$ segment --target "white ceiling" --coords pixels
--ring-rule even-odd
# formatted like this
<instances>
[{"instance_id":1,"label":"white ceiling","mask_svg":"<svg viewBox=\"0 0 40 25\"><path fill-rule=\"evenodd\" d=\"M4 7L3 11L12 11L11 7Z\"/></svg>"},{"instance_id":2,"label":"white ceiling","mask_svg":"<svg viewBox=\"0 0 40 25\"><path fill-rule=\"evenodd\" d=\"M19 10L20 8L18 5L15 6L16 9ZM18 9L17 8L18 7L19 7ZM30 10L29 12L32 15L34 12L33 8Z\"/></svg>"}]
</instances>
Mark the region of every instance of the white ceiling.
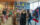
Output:
<instances>
[{"instance_id":1,"label":"white ceiling","mask_svg":"<svg viewBox=\"0 0 40 25\"><path fill-rule=\"evenodd\" d=\"M38 2L38 0L15 0L18 2L30 2L30 3L34 2ZM40 0L39 0L39 1L40 1Z\"/></svg>"},{"instance_id":2,"label":"white ceiling","mask_svg":"<svg viewBox=\"0 0 40 25\"><path fill-rule=\"evenodd\" d=\"M33 3L31 2L36 2L40 1L40 0L30 0L27 2Z\"/></svg>"},{"instance_id":3,"label":"white ceiling","mask_svg":"<svg viewBox=\"0 0 40 25\"><path fill-rule=\"evenodd\" d=\"M14 0L17 2L27 2L29 0Z\"/></svg>"}]
</instances>

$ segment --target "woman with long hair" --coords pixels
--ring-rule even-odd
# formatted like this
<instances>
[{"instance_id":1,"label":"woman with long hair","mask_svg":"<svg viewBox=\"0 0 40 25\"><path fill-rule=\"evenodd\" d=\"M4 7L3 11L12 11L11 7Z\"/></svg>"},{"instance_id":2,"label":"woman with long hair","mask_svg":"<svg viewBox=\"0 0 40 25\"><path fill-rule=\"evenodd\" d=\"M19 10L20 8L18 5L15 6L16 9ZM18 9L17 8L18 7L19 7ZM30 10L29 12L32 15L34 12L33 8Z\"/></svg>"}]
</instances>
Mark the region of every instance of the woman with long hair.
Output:
<instances>
[{"instance_id":1,"label":"woman with long hair","mask_svg":"<svg viewBox=\"0 0 40 25\"><path fill-rule=\"evenodd\" d=\"M26 25L26 11L24 9L21 14L20 23L20 25Z\"/></svg>"}]
</instances>

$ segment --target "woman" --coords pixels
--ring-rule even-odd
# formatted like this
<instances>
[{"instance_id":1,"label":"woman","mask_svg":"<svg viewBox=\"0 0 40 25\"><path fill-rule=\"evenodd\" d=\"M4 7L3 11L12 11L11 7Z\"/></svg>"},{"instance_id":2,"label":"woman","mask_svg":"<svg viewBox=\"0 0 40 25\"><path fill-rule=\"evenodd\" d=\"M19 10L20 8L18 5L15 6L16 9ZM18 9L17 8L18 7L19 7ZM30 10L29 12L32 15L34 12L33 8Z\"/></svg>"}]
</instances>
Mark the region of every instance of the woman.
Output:
<instances>
[{"instance_id":1,"label":"woman","mask_svg":"<svg viewBox=\"0 0 40 25\"><path fill-rule=\"evenodd\" d=\"M28 25L29 25L29 23L32 25L31 22L32 19L31 14L28 9L27 13L29 18L28 21Z\"/></svg>"},{"instance_id":2,"label":"woman","mask_svg":"<svg viewBox=\"0 0 40 25\"><path fill-rule=\"evenodd\" d=\"M6 20L7 9L4 9L2 13L3 14L3 18L5 24Z\"/></svg>"},{"instance_id":3,"label":"woman","mask_svg":"<svg viewBox=\"0 0 40 25\"><path fill-rule=\"evenodd\" d=\"M8 17L12 16L12 11L9 11L9 16Z\"/></svg>"},{"instance_id":4,"label":"woman","mask_svg":"<svg viewBox=\"0 0 40 25\"><path fill-rule=\"evenodd\" d=\"M20 24L21 25L26 25L26 11L25 10L21 13Z\"/></svg>"}]
</instances>

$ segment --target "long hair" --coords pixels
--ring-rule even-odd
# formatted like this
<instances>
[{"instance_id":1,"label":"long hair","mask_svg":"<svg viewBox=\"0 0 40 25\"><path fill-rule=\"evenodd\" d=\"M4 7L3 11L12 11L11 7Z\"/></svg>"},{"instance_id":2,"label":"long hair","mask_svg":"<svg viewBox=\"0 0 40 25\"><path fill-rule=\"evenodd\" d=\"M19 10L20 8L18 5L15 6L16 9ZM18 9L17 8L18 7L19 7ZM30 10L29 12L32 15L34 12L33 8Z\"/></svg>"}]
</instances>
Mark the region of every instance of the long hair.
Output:
<instances>
[{"instance_id":1,"label":"long hair","mask_svg":"<svg viewBox=\"0 0 40 25\"><path fill-rule=\"evenodd\" d=\"M27 13L30 13L29 9L28 11L27 9Z\"/></svg>"}]
</instances>

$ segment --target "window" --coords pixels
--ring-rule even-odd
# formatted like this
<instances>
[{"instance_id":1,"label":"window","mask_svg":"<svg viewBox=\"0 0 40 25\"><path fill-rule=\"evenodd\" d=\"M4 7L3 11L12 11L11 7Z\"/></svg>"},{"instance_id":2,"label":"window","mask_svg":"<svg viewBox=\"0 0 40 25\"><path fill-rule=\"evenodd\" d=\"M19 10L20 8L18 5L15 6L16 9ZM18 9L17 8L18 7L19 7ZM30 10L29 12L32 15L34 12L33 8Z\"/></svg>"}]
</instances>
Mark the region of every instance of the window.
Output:
<instances>
[{"instance_id":1,"label":"window","mask_svg":"<svg viewBox=\"0 0 40 25\"><path fill-rule=\"evenodd\" d=\"M40 7L40 3L39 1L39 5Z\"/></svg>"},{"instance_id":2,"label":"window","mask_svg":"<svg viewBox=\"0 0 40 25\"><path fill-rule=\"evenodd\" d=\"M31 3L30 5L30 9L35 10L38 6L38 2L34 2L36 3Z\"/></svg>"},{"instance_id":3,"label":"window","mask_svg":"<svg viewBox=\"0 0 40 25\"><path fill-rule=\"evenodd\" d=\"M33 4L34 3L30 4L30 9L33 9Z\"/></svg>"},{"instance_id":4,"label":"window","mask_svg":"<svg viewBox=\"0 0 40 25\"><path fill-rule=\"evenodd\" d=\"M38 6L38 2L35 2L34 5L34 11Z\"/></svg>"},{"instance_id":5,"label":"window","mask_svg":"<svg viewBox=\"0 0 40 25\"><path fill-rule=\"evenodd\" d=\"M31 14L33 9L34 11L38 6L38 2L34 2L36 3L31 3L30 6L30 12Z\"/></svg>"}]
</instances>

